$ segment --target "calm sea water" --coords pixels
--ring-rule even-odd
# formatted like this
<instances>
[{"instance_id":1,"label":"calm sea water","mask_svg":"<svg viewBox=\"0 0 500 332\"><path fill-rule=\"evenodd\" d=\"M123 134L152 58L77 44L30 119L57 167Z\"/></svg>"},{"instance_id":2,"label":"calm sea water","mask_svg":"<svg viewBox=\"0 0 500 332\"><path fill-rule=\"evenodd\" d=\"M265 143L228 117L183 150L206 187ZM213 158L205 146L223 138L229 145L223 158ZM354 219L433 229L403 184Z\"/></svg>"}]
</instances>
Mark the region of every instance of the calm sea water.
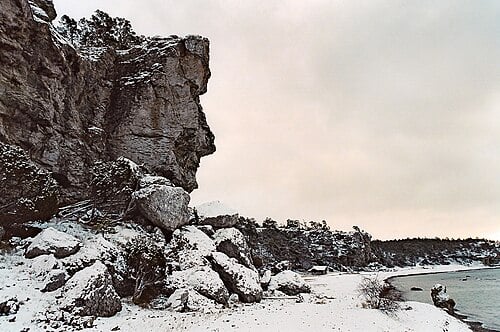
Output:
<instances>
[{"instance_id":1,"label":"calm sea water","mask_svg":"<svg viewBox=\"0 0 500 332\"><path fill-rule=\"evenodd\" d=\"M467 316L469 320L482 322L484 327L500 331L500 268L488 269L423 275L399 277L391 279L391 283L398 289L403 292L403 295L406 300L428 303L432 304L430 293L430 289L434 284L439 283L446 286L448 295L455 300L458 312ZM411 291L410 287L420 287L424 291Z\"/></svg>"}]
</instances>

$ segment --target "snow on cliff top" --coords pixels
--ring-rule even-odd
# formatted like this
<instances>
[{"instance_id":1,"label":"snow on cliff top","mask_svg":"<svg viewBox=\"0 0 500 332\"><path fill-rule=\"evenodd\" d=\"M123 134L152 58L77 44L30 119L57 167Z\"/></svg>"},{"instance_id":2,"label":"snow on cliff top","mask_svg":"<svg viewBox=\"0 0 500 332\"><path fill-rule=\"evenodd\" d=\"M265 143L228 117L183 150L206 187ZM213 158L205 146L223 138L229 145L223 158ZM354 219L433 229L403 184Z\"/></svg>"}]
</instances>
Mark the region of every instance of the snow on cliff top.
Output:
<instances>
[{"instance_id":1,"label":"snow on cliff top","mask_svg":"<svg viewBox=\"0 0 500 332\"><path fill-rule=\"evenodd\" d=\"M195 207L197 212L198 216L206 218L207 217L214 217L228 215L234 215L238 214L238 211L225 205L220 201L215 201L204 203Z\"/></svg>"}]
</instances>

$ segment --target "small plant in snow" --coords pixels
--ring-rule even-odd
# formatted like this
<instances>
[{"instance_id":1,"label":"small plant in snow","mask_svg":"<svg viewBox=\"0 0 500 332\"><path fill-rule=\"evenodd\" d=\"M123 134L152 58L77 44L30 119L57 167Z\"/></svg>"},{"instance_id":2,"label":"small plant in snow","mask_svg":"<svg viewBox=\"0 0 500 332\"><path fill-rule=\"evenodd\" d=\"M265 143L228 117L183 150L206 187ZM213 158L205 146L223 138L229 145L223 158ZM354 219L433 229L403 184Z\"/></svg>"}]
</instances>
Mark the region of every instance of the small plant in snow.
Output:
<instances>
[{"instance_id":1,"label":"small plant in snow","mask_svg":"<svg viewBox=\"0 0 500 332\"><path fill-rule=\"evenodd\" d=\"M376 276L375 278L365 277L359 285L357 290L359 295L366 299L362 306L369 308L381 310L385 312L392 313L400 309L399 301L401 300L401 295L390 285L380 280Z\"/></svg>"}]
</instances>

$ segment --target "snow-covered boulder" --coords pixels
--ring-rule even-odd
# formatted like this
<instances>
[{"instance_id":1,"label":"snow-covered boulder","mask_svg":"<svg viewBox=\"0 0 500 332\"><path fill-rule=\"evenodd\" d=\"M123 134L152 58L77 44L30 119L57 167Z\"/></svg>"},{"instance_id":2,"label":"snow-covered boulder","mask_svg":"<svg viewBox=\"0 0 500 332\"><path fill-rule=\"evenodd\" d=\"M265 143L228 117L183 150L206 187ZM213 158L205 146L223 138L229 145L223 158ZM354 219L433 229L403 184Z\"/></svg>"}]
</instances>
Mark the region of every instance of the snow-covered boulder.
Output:
<instances>
[{"instance_id":1,"label":"snow-covered boulder","mask_svg":"<svg viewBox=\"0 0 500 332\"><path fill-rule=\"evenodd\" d=\"M215 308L214 302L200 294L196 291L192 289L186 288L178 289L168 298L166 306L171 309L170 310L179 312L194 311L209 312Z\"/></svg>"},{"instance_id":2,"label":"snow-covered boulder","mask_svg":"<svg viewBox=\"0 0 500 332\"><path fill-rule=\"evenodd\" d=\"M171 242L170 241L169 245L172 249L183 250L199 250L207 254L207 255L216 250L215 242L207 235L196 227L191 225L188 225L174 231Z\"/></svg>"},{"instance_id":3,"label":"snow-covered boulder","mask_svg":"<svg viewBox=\"0 0 500 332\"><path fill-rule=\"evenodd\" d=\"M238 263L236 259L230 258L223 253L217 252L213 252L210 257L211 262L214 269L220 276L230 291L239 295L241 301L249 303L252 302L259 302L262 298L262 294L263 292L260 283L258 273Z\"/></svg>"},{"instance_id":4,"label":"snow-covered boulder","mask_svg":"<svg viewBox=\"0 0 500 332\"><path fill-rule=\"evenodd\" d=\"M121 250L115 245L111 243L100 234L89 233L82 230L79 236L82 238L82 244L79 251L74 254L58 260L67 272L71 275L80 270L91 265L98 260L105 262L110 265L111 264L115 265L119 264Z\"/></svg>"},{"instance_id":5,"label":"snow-covered boulder","mask_svg":"<svg viewBox=\"0 0 500 332\"><path fill-rule=\"evenodd\" d=\"M54 291L58 289L63 286L69 278L69 276L65 270L59 269L55 269L50 271L47 275L45 279L45 285L43 289L40 291L45 292L49 292Z\"/></svg>"},{"instance_id":6,"label":"snow-covered boulder","mask_svg":"<svg viewBox=\"0 0 500 332\"><path fill-rule=\"evenodd\" d=\"M296 295L300 293L310 293L311 289L310 287L298 273L288 270L281 272L276 275L272 277L268 287L269 290L277 290L282 292L288 295Z\"/></svg>"},{"instance_id":7,"label":"snow-covered boulder","mask_svg":"<svg viewBox=\"0 0 500 332\"><path fill-rule=\"evenodd\" d=\"M56 269L62 267L62 265L60 261L54 257L51 253L50 255L41 255L34 258L30 261L30 267L31 269L30 274L36 278L40 280L44 280L46 276L52 269Z\"/></svg>"},{"instance_id":8,"label":"snow-covered boulder","mask_svg":"<svg viewBox=\"0 0 500 332\"><path fill-rule=\"evenodd\" d=\"M102 262L98 261L92 265L76 273L72 278L68 280L63 290L64 298L61 305L62 309L76 315L85 316L109 317L114 315L122 309L120 298L113 288L111 275L110 275L106 266Z\"/></svg>"},{"instance_id":9,"label":"snow-covered boulder","mask_svg":"<svg viewBox=\"0 0 500 332\"><path fill-rule=\"evenodd\" d=\"M431 297L435 306L446 309L447 310L451 312L453 312L455 304L454 300L450 298L446 291L446 287L440 284L435 284L431 289Z\"/></svg>"},{"instance_id":10,"label":"snow-covered boulder","mask_svg":"<svg viewBox=\"0 0 500 332\"><path fill-rule=\"evenodd\" d=\"M182 187L175 187L168 185L156 184L152 184L138 190L131 195L140 211L150 222L159 227L166 230L172 231L189 222L189 215L188 206L190 198L188 193ZM145 182L148 184L151 182Z\"/></svg>"},{"instance_id":11,"label":"snow-covered boulder","mask_svg":"<svg viewBox=\"0 0 500 332\"><path fill-rule=\"evenodd\" d=\"M216 248L214 241L203 232L196 227L189 225L176 230L173 234L167 249L170 253L177 257L179 264L179 268L183 270L198 266L209 265L209 261L205 258L210 255Z\"/></svg>"},{"instance_id":12,"label":"snow-covered boulder","mask_svg":"<svg viewBox=\"0 0 500 332\"><path fill-rule=\"evenodd\" d=\"M227 305L229 293L218 273L217 273L207 266L197 267L181 271L174 271L171 276L167 276L167 287L175 289L188 288L192 288L202 295L221 304Z\"/></svg>"},{"instance_id":13,"label":"snow-covered boulder","mask_svg":"<svg viewBox=\"0 0 500 332\"><path fill-rule=\"evenodd\" d=\"M204 225L210 225L216 228L222 228L233 227L238 221L239 216L237 211L224 205L224 204L219 201L215 201L202 204L195 207L196 214L198 218L198 223Z\"/></svg>"},{"instance_id":14,"label":"snow-covered boulder","mask_svg":"<svg viewBox=\"0 0 500 332\"><path fill-rule=\"evenodd\" d=\"M69 256L75 253L80 249L81 241L70 235L59 231L51 227L49 227L36 236L25 252L25 257L32 258L42 255L49 254L53 254L56 258L61 258Z\"/></svg>"},{"instance_id":15,"label":"snow-covered boulder","mask_svg":"<svg viewBox=\"0 0 500 332\"><path fill-rule=\"evenodd\" d=\"M225 253L228 256L237 259L239 263L253 270L255 270L251 256L251 252L249 247L244 236L238 229L234 228L224 228L218 230L213 236L217 251Z\"/></svg>"}]
</instances>

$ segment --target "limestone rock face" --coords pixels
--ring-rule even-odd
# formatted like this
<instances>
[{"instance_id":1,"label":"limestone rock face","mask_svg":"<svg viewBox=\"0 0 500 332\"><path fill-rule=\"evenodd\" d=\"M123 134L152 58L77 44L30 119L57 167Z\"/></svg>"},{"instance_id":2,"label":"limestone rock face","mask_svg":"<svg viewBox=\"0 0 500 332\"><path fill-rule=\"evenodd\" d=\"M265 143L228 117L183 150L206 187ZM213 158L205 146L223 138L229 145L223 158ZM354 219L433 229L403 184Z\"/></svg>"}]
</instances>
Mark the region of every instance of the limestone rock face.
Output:
<instances>
[{"instance_id":1,"label":"limestone rock face","mask_svg":"<svg viewBox=\"0 0 500 332\"><path fill-rule=\"evenodd\" d=\"M90 178L89 169L98 160L110 161L122 156L146 167L152 172L165 177L190 192L197 187L195 176L201 157L215 152L214 137L208 126L198 97L206 92L209 76L209 40L198 36L158 38L148 38L141 44L128 49L119 50L109 47L76 49L59 35L50 22L56 15L51 0L1 0L0 8L0 142L22 148L36 164L51 173L61 187L62 204L87 197ZM0 178L0 187L5 187L6 181Z\"/></svg>"},{"instance_id":2,"label":"limestone rock face","mask_svg":"<svg viewBox=\"0 0 500 332\"><path fill-rule=\"evenodd\" d=\"M66 284L64 288L65 293L62 308L70 313L82 316L89 316L108 317L112 316L121 310L122 306L119 296L115 291L112 284L112 279L105 265L98 260L92 265L76 273Z\"/></svg>"}]
</instances>

